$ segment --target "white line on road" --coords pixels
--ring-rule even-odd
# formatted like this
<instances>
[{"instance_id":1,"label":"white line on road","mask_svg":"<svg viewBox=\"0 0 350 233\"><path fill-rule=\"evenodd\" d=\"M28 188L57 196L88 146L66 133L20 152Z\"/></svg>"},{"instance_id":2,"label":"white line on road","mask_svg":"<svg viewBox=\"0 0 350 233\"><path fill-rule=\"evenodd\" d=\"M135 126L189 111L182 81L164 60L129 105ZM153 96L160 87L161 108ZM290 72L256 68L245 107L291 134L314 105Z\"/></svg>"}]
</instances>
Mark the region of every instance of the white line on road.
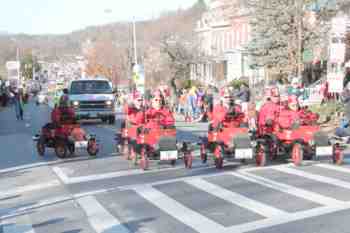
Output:
<instances>
[{"instance_id":1,"label":"white line on road","mask_svg":"<svg viewBox=\"0 0 350 233\"><path fill-rule=\"evenodd\" d=\"M58 180L54 180L44 183L37 184L20 187L14 189L1 192L0 193L0 199L2 199L13 196L23 193L28 192L49 188L61 185L60 181Z\"/></svg>"},{"instance_id":2,"label":"white line on road","mask_svg":"<svg viewBox=\"0 0 350 233\"><path fill-rule=\"evenodd\" d=\"M97 233L105 233L109 232L122 233L130 233L130 231L116 218L112 215L97 201L95 197L91 196L89 196L76 200L85 212L88 218L88 220L93 228Z\"/></svg>"},{"instance_id":3,"label":"white line on road","mask_svg":"<svg viewBox=\"0 0 350 233\"><path fill-rule=\"evenodd\" d=\"M350 189L350 183L336 179L319 175L317 175L305 172L300 170L289 168L285 167L287 168L272 168L275 170L285 173L298 176L316 181L323 183L326 183L334 186L338 186L346 189Z\"/></svg>"},{"instance_id":4,"label":"white line on road","mask_svg":"<svg viewBox=\"0 0 350 233\"><path fill-rule=\"evenodd\" d=\"M242 171L235 173L231 173L231 175L247 180L251 182L255 183L286 193L308 200L312 202L327 206L332 205L332 206L337 205L335 206L343 205L345 202L329 197L328 197L312 192L297 188L296 187L285 184L280 183L275 181L258 176L252 174L244 171Z\"/></svg>"},{"instance_id":5,"label":"white line on road","mask_svg":"<svg viewBox=\"0 0 350 233\"><path fill-rule=\"evenodd\" d=\"M88 175L88 176L69 177L63 172L61 168L57 167L53 168L58 177L60 177L62 181L66 184L72 184L81 183L100 180L114 178L136 175L144 175L163 172L181 170L186 169L184 165L180 165L182 166L167 168L161 168L161 169L145 171L141 169L126 170L114 172L99 174ZM214 166L202 165L200 161L197 168L194 164L193 170L197 171L207 169L214 168Z\"/></svg>"},{"instance_id":6,"label":"white line on road","mask_svg":"<svg viewBox=\"0 0 350 233\"><path fill-rule=\"evenodd\" d=\"M350 173L350 169L348 168L341 167L333 165L327 164L319 164L315 166L317 166L323 168L332 170L345 173Z\"/></svg>"},{"instance_id":7,"label":"white line on road","mask_svg":"<svg viewBox=\"0 0 350 233\"><path fill-rule=\"evenodd\" d=\"M0 220L2 220L17 217L15 216L20 216L24 214L30 213L32 210L41 208L47 206L52 206L52 205L64 202L73 200L73 197L69 195L63 195L65 196L60 196L43 200L40 201L40 202L22 207L16 208L16 207L8 209L2 211L0 218Z\"/></svg>"},{"instance_id":8,"label":"white line on road","mask_svg":"<svg viewBox=\"0 0 350 233\"><path fill-rule=\"evenodd\" d=\"M204 233L223 232L225 229L225 227L190 209L176 201L159 191L150 186L146 185L135 189L138 194L169 215L200 233Z\"/></svg>"},{"instance_id":9,"label":"white line on road","mask_svg":"<svg viewBox=\"0 0 350 233\"><path fill-rule=\"evenodd\" d=\"M38 162L40 163L36 163L27 165L18 166L5 169L0 170L0 174L5 173L12 172L20 170L28 169L41 166L49 165L51 163L49 162Z\"/></svg>"},{"instance_id":10,"label":"white line on road","mask_svg":"<svg viewBox=\"0 0 350 233\"><path fill-rule=\"evenodd\" d=\"M7 220L1 223L3 233L35 233L35 232L32 226L30 219L28 215L24 215L26 216L20 216L15 219L9 220Z\"/></svg>"},{"instance_id":11,"label":"white line on road","mask_svg":"<svg viewBox=\"0 0 350 233\"><path fill-rule=\"evenodd\" d=\"M63 183L67 184L67 183L69 180L68 176L64 173L62 169L58 167L53 167L52 169L55 174L61 179Z\"/></svg>"},{"instance_id":12,"label":"white line on road","mask_svg":"<svg viewBox=\"0 0 350 233\"><path fill-rule=\"evenodd\" d=\"M350 204L346 203L341 206L326 206L300 212L292 213L288 215L283 215L279 217L271 218L248 223L234 226L227 229L224 233L239 233L255 231L265 228L271 227L296 221L319 216L328 214L336 212L350 208Z\"/></svg>"},{"instance_id":13,"label":"white line on road","mask_svg":"<svg viewBox=\"0 0 350 233\"><path fill-rule=\"evenodd\" d=\"M189 180L185 182L199 189L219 198L227 201L233 204L241 207L247 209L267 218L276 217L289 214L287 212L283 211L265 204L259 202L228 190L206 181L201 179L195 179L193 180Z\"/></svg>"},{"instance_id":14,"label":"white line on road","mask_svg":"<svg viewBox=\"0 0 350 233\"><path fill-rule=\"evenodd\" d=\"M86 158L84 157L80 157L76 158L69 158L62 160L60 159L52 161L42 162L35 163L24 165L12 167L0 170L0 174L12 172L16 172L16 171L29 169L38 167L47 166L63 163L74 161L86 160Z\"/></svg>"}]
</instances>

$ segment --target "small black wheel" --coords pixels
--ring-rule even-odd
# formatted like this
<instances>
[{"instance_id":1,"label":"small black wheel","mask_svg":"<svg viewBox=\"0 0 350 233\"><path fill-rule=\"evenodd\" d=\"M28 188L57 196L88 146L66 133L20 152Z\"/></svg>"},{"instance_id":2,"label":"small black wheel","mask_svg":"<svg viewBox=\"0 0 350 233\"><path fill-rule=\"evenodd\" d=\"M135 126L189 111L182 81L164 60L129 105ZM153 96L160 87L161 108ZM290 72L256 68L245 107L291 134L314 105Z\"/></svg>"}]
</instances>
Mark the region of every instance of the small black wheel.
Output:
<instances>
[{"instance_id":1,"label":"small black wheel","mask_svg":"<svg viewBox=\"0 0 350 233\"><path fill-rule=\"evenodd\" d=\"M115 116L111 116L110 118L109 116L109 123L110 125L114 125L115 123Z\"/></svg>"},{"instance_id":2,"label":"small black wheel","mask_svg":"<svg viewBox=\"0 0 350 233\"><path fill-rule=\"evenodd\" d=\"M87 151L90 156L95 156L97 155L99 150L98 147L97 143L95 139L89 139L88 144Z\"/></svg>"},{"instance_id":3,"label":"small black wheel","mask_svg":"<svg viewBox=\"0 0 350 233\"><path fill-rule=\"evenodd\" d=\"M36 144L38 155L40 156L44 156L45 154L45 150L46 148L44 139L41 137L40 138L37 142L37 146Z\"/></svg>"},{"instance_id":4,"label":"small black wheel","mask_svg":"<svg viewBox=\"0 0 350 233\"><path fill-rule=\"evenodd\" d=\"M75 147L74 143L71 143L68 147L69 154L72 156L73 154L74 156L75 151Z\"/></svg>"},{"instance_id":5,"label":"small black wheel","mask_svg":"<svg viewBox=\"0 0 350 233\"><path fill-rule=\"evenodd\" d=\"M62 159L65 158L66 158L68 152L68 148L67 143L63 140L58 140L55 144L55 152L57 157Z\"/></svg>"},{"instance_id":6,"label":"small black wheel","mask_svg":"<svg viewBox=\"0 0 350 233\"><path fill-rule=\"evenodd\" d=\"M176 165L176 160L171 160L170 163L173 167L174 166Z\"/></svg>"}]
</instances>

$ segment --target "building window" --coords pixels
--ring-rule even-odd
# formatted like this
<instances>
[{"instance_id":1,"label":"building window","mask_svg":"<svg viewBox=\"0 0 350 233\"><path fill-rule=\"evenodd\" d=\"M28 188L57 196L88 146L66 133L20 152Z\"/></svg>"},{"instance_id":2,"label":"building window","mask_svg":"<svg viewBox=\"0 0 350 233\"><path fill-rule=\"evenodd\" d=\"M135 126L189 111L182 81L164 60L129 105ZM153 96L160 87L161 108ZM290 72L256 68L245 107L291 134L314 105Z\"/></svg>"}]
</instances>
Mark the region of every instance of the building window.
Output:
<instances>
[{"instance_id":1,"label":"building window","mask_svg":"<svg viewBox=\"0 0 350 233\"><path fill-rule=\"evenodd\" d=\"M227 78L227 74L228 72L227 71L228 63L229 62L225 61L223 63L223 69L224 77Z\"/></svg>"}]
</instances>

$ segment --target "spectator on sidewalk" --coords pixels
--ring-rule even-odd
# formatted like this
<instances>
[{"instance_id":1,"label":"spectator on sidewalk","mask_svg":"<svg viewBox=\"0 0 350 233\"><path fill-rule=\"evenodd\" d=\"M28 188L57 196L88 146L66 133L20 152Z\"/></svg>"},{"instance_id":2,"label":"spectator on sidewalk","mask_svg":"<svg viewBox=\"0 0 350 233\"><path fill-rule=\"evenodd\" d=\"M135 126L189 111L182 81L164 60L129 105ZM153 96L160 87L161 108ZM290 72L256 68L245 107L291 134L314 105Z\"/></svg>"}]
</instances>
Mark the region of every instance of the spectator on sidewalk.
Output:
<instances>
[{"instance_id":1,"label":"spectator on sidewalk","mask_svg":"<svg viewBox=\"0 0 350 233\"><path fill-rule=\"evenodd\" d=\"M180 94L178 104L178 114L185 115L185 111L187 98L187 93L186 89L183 89Z\"/></svg>"},{"instance_id":2,"label":"spectator on sidewalk","mask_svg":"<svg viewBox=\"0 0 350 233\"><path fill-rule=\"evenodd\" d=\"M13 91L14 99L14 104L16 116L17 120L23 120L24 105L23 96L23 89L17 89L17 88Z\"/></svg>"}]
</instances>

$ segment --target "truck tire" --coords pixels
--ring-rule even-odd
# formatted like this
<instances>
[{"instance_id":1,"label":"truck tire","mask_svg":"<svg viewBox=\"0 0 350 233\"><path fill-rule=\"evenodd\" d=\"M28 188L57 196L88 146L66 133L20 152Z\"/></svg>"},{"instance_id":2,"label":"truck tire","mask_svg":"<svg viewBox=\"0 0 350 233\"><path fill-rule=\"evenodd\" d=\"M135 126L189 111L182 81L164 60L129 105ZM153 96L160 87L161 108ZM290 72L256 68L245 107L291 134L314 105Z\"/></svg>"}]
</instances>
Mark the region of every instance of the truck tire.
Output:
<instances>
[{"instance_id":1,"label":"truck tire","mask_svg":"<svg viewBox=\"0 0 350 233\"><path fill-rule=\"evenodd\" d=\"M115 123L115 116L111 116L110 118L109 116L109 123L110 125L114 125Z\"/></svg>"}]
</instances>

